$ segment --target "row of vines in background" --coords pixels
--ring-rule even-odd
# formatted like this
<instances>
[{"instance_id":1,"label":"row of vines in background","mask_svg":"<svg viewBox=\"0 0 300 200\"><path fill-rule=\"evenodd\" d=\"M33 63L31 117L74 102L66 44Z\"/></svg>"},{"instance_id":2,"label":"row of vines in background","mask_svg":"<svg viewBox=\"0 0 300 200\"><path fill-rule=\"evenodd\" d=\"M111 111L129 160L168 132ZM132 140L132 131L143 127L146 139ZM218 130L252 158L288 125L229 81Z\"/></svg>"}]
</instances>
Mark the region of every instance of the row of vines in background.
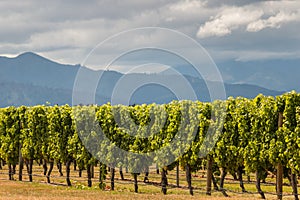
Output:
<instances>
[{"instance_id":1,"label":"row of vines in background","mask_svg":"<svg viewBox=\"0 0 300 200\"><path fill-rule=\"evenodd\" d=\"M43 165L44 173L49 183L54 164L60 166L65 165L67 186L71 186L70 175L70 163L76 164L81 171L86 169L88 176L88 186L92 186L92 171L94 165L100 165L100 189L105 187L104 181L107 173L107 166L99 162L92 154L110 161L111 175L111 189L114 190L114 169L121 161L110 150L112 144L126 151L138 153L147 153L166 147L180 133L188 136L193 135L193 140L185 153L172 161L173 158L161 154L154 158L158 163L171 163L161 169L161 182L163 194L167 194L167 171L179 166L186 171L186 177L191 196L193 193L191 178L191 173L200 169L206 162L207 176L207 195L211 193L212 182L215 189L219 190L227 197L226 191L223 189L226 173L236 174L243 192L247 192L243 183L242 174L255 173L257 190L261 197L266 198L260 186L261 181L265 179L268 172L276 173L277 190L278 198L282 199L282 177L288 178L293 189L294 197L298 200L297 183L297 177L300 173L300 93L290 92L274 98L260 95L253 99L248 99L240 97L211 103L206 103L195 101L175 101L162 105L151 104L147 105L124 106L120 105L113 106L109 104L98 106L57 106L9 107L0 109L0 159L7 163L9 170L9 180L13 179L17 164L19 167L19 178L21 182L23 166L26 166L30 181L32 181L32 171L33 161L37 161ZM149 166L154 164L150 161L131 163L128 169L143 168L147 176ZM213 148L203 150L203 144L211 142L214 138L208 134L210 128L219 136ZM95 124L99 125L111 143L104 142L103 138L98 138L93 128ZM92 153L84 146L80 138L93 142L92 146L95 147ZM137 177L140 173L132 173L135 181L135 191L138 191ZM216 183L215 172L220 170L220 182ZM88 121L84 113L88 113L95 117ZM202 151L209 152L204 158L199 156ZM124 164L124 158L133 161L134 157L121 157ZM197 122L197 127L188 126ZM96 152L97 148L102 148L102 152ZM186 126L180 127L184 121ZM137 134L129 134L134 130ZM223 113L221 107L226 108ZM169 151L176 151L176 149L169 149ZM123 124L130 121L134 123ZM162 109L166 112L158 112ZM196 134L192 134L196 129ZM155 117L150 116L154 113Z\"/></svg>"}]
</instances>

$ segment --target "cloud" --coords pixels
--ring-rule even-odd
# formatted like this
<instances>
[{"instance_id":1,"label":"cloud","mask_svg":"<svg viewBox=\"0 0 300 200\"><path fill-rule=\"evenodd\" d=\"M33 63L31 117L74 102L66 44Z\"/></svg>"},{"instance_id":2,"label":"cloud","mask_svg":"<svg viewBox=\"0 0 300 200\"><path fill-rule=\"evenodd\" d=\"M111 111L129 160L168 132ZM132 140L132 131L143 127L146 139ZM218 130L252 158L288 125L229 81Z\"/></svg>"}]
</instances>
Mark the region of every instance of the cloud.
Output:
<instances>
[{"instance_id":1,"label":"cloud","mask_svg":"<svg viewBox=\"0 0 300 200\"><path fill-rule=\"evenodd\" d=\"M192 1L184 0L186 1L182 1L176 2L177 3L171 5L170 8L171 10L178 11L186 12L197 11L195 10L199 9L203 8L206 4L206 2L193 0Z\"/></svg>"},{"instance_id":2,"label":"cloud","mask_svg":"<svg viewBox=\"0 0 300 200\"><path fill-rule=\"evenodd\" d=\"M199 38L203 38L213 36L223 36L231 34L232 30L238 29L241 25L245 25L260 18L263 14L263 11L260 9L253 9L253 7L228 7L223 10L221 14L219 14L211 20L207 22L198 29L197 35Z\"/></svg>"},{"instance_id":3,"label":"cloud","mask_svg":"<svg viewBox=\"0 0 300 200\"><path fill-rule=\"evenodd\" d=\"M250 23L247 27L247 31L252 32L257 32L262 30L266 28L280 28L282 24L300 19L300 13L298 12L291 13L279 12L279 13L266 19L260 19L256 21Z\"/></svg>"},{"instance_id":4,"label":"cloud","mask_svg":"<svg viewBox=\"0 0 300 200\"><path fill-rule=\"evenodd\" d=\"M245 4L240 6L236 6L237 2L234 6L233 1L227 2L227 6L223 6L219 7L219 13L213 16L199 27L197 34L198 38L203 38L215 36L218 37L226 36L231 34L233 30L239 30L247 32L257 32L266 28L274 28L279 29L283 25L295 21L300 21L300 2L294 1L255 1L251 3L244 2Z\"/></svg>"},{"instance_id":5,"label":"cloud","mask_svg":"<svg viewBox=\"0 0 300 200\"><path fill-rule=\"evenodd\" d=\"M224 5L231 6L235 6L239 7L251 4L254 4L258 2L260 2L263 0L228 0L224 1L216 0L207 0L205 3L207 4L205 5L211 8L214 7L220 7Z\"/></svg>"},{"instance_id":6,"label":"cloud","mask_svg":"<svg viewBox=\"0 0 300 200\"><path fill-rule=\"evenodd\" d=\"M43 6L44 2L29 0L20 4L5 0L0 5L0 26L4 28L0 32L0 52L3 54L17 54L26 51L33 51L44 55L57 56L56 60L66 60L71 61L74 56L66 57L67 53L60 54L59 52L72 52L72 50L78 52L78 48L82 48L82 52L87 52L100 42L104 40L108 37L122 31L134 28L146 26L158 26L170 28L188 33L193 36L195 33L195 23L202 20L213 9L205 9L206 12L197 12L201 9L205 10L203 1L182 1L164 0L142 1L137 0L111 1L108 0L84 2L77 0L71 2L57 1L48 2Z\"/></svg>"},{"instance_id":7,"label":"cloud","mask_svg":"<svg viewBox=\"0 0 300 200\"><path fill-rule=\"evenodd\" d=\"M299 15L300 1L292 1L228 0L224 1L214 0L154 0L150 1L130 0L92 0L88 2L77 0L71 1L40 1L36 0L18 1L2 0L0 6L0 55L14 55L27 51L32 51L60 62L77 63L94 47L100 42L117 33L130 29L140 27L155 26L173 29L184 33L201 43L205 48L217 51L233 51L242 56L242 50L262 52L270 52L274 49L283 49L288 52L299 50L300 40L299 29L300 25ZM190 51L184 44L176 40L170 41L166 35L153 35L153 37L137 37L126 42L141 44L150 40L159 41L171 48L175 46ZM104 54L116 54L120 51L114 47L105 49ZM272 59L275 55L265 54L265 58ZM225 54L223 59L235 59L229 55ZM286 54L275 54L280 57Z\"/></svg>"}]
</instances>

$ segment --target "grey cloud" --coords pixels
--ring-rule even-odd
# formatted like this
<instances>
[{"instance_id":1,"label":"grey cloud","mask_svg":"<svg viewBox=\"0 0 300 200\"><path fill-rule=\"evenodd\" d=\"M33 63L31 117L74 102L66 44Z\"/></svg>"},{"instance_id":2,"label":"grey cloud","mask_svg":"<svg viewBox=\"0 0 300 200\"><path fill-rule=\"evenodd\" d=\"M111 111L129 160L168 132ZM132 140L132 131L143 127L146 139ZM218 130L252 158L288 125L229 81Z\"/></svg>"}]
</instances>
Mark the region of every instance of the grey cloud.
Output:
<instances>
[{"instance_id":1,"label":"grey cloud","mask_svg":"<svg viewBox=\"0 0 300 200\"><path fill-rule=\"evenodd\" d=\"M218 0L207 0L206 3L207 6L210 7L220 7L225 5L230 6L246 6L244 5L254 4L259 2L263 2L263 0L226 0L222 1Z\"/></svg>"},{"instance_id":2,"label":"grey cloud","mask_svg":"<svg viewBox=\"0 0 300 200\"><path fill-rule=\"evenodd\" d=\"M35 0L15 1L3 0L0 5L0 50L1 54L16 54L25 51L35 51L56 60L71 63L77 63L97 44L108 37L121 31L137 27L152 26L159 26L173 29L180 31L197 40L212 52L229 52L233 51L237 53L224 53L224 59L238 58L239 51L260 52L276 52L267 55L276 55L281 56L280 52L292 52L300 47L299 29L300 25L299 21L290 21L280 24L280 28L276 29L270 28L265 28L255 32L247 32L247 26L251 23L267 20L270 16L276 16L281 8L287 14L297 6L289 4L281 5L281 1L269 1L268 5L262 6L267 3L260 1L246 0L242 1L234 0L221 1L215 0L198 0L190 1L180 0L176 1L170 0L155 0L151 1L129 0L117 0L113 1L105 0L100 1L94 0L88 2L79 0L69 1L39 1ZM257 17L251 21L242 22L238 19L232 20L236 23L225 23L225 32L222 37L196 38L198 28L219 18L224 10L232 7L242 10L246 7L250 14L264 7L264 15ZM211 31L221 22L215 21L205 30ZM156 36L164 43L163 36ZM265 27L272 26L265 22ZM112 48L108 53L114 53Z\"/></svg>"}]
</instances>

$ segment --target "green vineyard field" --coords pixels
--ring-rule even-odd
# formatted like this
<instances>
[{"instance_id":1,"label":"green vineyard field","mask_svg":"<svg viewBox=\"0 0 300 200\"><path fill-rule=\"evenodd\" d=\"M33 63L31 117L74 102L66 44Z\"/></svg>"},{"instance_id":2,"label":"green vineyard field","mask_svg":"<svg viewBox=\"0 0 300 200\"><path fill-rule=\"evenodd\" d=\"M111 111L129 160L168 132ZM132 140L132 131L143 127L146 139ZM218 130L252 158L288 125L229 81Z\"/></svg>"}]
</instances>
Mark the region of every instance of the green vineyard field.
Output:
<instances>
[{"instance_id":1,"label":"green vineyard field","mask_svg":"<svg viewBox=\"0 0 300 200\"><path fill-rule=\"evenodd\" d=\"M31 182L35 180L36 169L50 184L54 171L58 168L68 187L74 185L74 171L71 166L75 167L81 177L82 170L87 172L86 186L91 188L95 181L101 190L117 190L119 186L119 180L130 179L129 183L133 184L133 191L137 193L144 183L155 185L166 195L173 188L179 187L179 181L186 180L185 188L191 196L199 191L210 196L215 190L226 197L232 190L224 186L226 181L235 181L239 188L235 188L237 193L254 193L263 198L270 193L280 199L286 196L298 198L298 178L300 174L300 94L292 91L275 98L261 95L253 99L239 98L229 98L224 101L205 102L193 101L173 101L164 105L148 104L128 106L104 104L105 105L73 106L66 105L60 106L41 105L30 107L9 107L0 109L0 169L2 174L7 174L7 179L12 180L17 179L21 181L25 179ZM114 146L132 154L115 155ZM142 161L134 155L146 154L148 158ZM202 184L195 182L195 174L201 175ZM265 191L264 182L271 182L272 188ZM249 190L247 180L248 176L254 186ZM96 129L98 126L105 135L99 135ZM115 178L116 170L120 174L120 178ZM167 149L159 153L151 154L161 149ZM234 180L227 180L230 176ZM150 180L155 174L156 178ZM143 169L140 173L137 169ZM27 171L23 172L25 166Z\"/></svg>"}]
</instances>

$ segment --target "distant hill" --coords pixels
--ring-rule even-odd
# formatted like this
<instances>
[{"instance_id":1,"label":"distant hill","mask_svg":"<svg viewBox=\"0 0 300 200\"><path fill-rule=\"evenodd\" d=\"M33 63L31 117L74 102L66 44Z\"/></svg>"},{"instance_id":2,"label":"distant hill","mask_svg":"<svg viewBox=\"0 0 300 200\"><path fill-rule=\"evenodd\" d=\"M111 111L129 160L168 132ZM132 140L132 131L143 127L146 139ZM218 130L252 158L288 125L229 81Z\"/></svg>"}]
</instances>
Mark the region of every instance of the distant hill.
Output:
<instances>
[{"instance_id":1,"label":"distant hill","mask_svg":"<svg viewBox=\"0 0 300 200\"><path fill-rule=\"evenodd\" d=\"M0 82L12 82L26 84L32 84L36 86L47 87L49 88L70 89L73 87L74 80L78 70L80 66L76 65L65 65L57 63L33 53L28 52L13 58L0 57Z\"/></svg>"},{"instance_id":2,"label":"distant hill","mask_svg":"<svg viewBox=\"0 0 300 200\"><path fill-rule=\"evenodd\" d=\"M225 80L230 83L245 83L257 85L274 90L286 91L295 90L300 92L300 59L277 59L257 61L250 61L246 62L234 61L221 63L218 65L222 74L226 77Z\"/></svg>"},{"instance_id":3,"label":"distant hill","mask_svg":"<svg viewBox=\"0 0 300 200\"><path fill-rule=\"evenodd\" d=\"M44 104L49 101L52 104L72 104L72 97L73 85L78 71L81 65L67 65L58 63L45 58L33 53L28 52L20 55L14 58L0 57L0 107L12 105L29 105ZM176 95L167 88L154 84L148 84L139 88L131 95L130 104L153 103L166 103L176 99ZM119 81L123 74L113 71L105 71L97 89L96 98L96 104L102 104L110 101L115 85ZM247 84L225 84L225 87L227 96L242 96L252 98L261 93L273 96L283 93L275 90L270 90L265 88ZM133 85L135 80L166 80L171 81L175 88L179 88L183 91L187 90L177 81L179 76L170 74L130 74L126 77L131 80ZM185 77L191 85L200 101L210 101L209 94L204 80L187 75ZM93 77L97 73L87 68L83 68ZM124 94L124 99L119 99L119 102L128 102L125 98L129 94Z\"/></svg>"},{"instance_id":4,"label":"distant hill","mask_svg":"<svg viewBox=\"0 0 300 200\"><path fill-rule=\"evenodd\" d=\"M295 90L300 92L300 59L294 58L296 59L275 59L269 60L247 61L235 61L235 60L216 63L219 70L225 82L235 84L249 84L256 85L273 90L282 91L286 91ZM174 66L180 73L192 76L196 72L190 67L182 65ZM162 74L167 75L174 74L169 68L161 73Z\"/></svg>"}]
</instances>

